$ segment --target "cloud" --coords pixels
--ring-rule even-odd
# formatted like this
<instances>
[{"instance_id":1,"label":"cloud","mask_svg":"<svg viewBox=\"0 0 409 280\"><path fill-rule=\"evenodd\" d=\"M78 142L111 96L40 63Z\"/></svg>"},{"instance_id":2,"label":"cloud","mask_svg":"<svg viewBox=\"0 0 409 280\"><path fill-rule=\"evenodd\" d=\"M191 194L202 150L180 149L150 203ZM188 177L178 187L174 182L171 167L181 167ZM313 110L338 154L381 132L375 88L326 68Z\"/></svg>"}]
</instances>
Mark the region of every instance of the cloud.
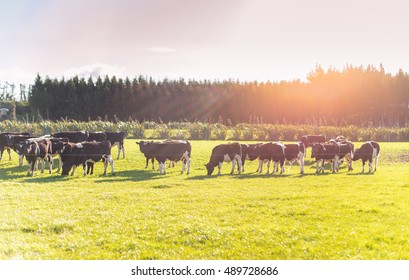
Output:
<instances>
[{"instance_id":1,"label":"cloud","mask_svg":"<svg viewBox=\"0 0 409 280\"><path fill-rule=\"evenodd\" d=\"M87 78L92 77L92 79L95 79L99 77L103 77L107 75L110 77L114 76L119 77L124 77L126 76L125 72L125 68L115 65L111 65L99 63L95 63L93 64L87 65L75 68L72 68L66 71L64 74L65 77L69 77L78 76L81 78Z\"/></svg>"},{"instance_id":2,"label":"cloud","mask_svg":"<svg viewBox=\"0 0 409 280\"><path fill-rule=\"evenodd\" d=\"M160 53L166 53L175 52L176 50L171 48L163 47L156 47L148 49L153 52Z\"/></svg>"},{"instance_id":3,"label":"cloud","mask_svg":"<svg viewBox=\"0 0 409 280\"><path fill-rule=\"evenodd\" d=\"M30 84L34 83L34 81L36 74L28 72L18 67L12 67L12 68L5 70L0 70L0 83L4 83L8 82L8 83L17 85L22 84Z\"/></svg>"}]
</instances>

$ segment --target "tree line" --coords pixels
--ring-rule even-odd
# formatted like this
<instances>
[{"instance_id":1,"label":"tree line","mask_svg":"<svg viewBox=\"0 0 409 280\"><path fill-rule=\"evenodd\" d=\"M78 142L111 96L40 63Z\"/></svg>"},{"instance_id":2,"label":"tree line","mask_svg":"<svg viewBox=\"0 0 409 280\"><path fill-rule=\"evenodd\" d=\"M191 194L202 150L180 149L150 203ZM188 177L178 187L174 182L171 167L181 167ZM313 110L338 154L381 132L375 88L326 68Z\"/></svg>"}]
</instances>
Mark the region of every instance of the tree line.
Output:
<instances>
[{"instance_id":1,"label":"tree line","mask_svg":"<svg viewBox=\"0 0 409 280\"><path fill-rule=\"evenodd\" d=\"M318 64L308 75L305 82L299 80L275 82L242 82L238 80L211 81L207 80L200 81L180 79L176 80L165 79L157 81L150 77L140 76L130 79L105 76L94 80L90 77L86 79L77 76L67 79L52 79L48 77L43 78L38 74L33 84L22 97L26 96L32 115L51 120L70 119L81 121L102 119L113 120L126 120L131 119L140 121L149 120L168 122L173 121L203 121L214 122L221 121L234 123L249 122L300 124L315 122L319 124L341 125L345 124L383 126L409 126L409 75L401 70L396 74L385 73L383 66L346 66L341 70L330 68L325 70Z\"/></svg>"}]
</instances>

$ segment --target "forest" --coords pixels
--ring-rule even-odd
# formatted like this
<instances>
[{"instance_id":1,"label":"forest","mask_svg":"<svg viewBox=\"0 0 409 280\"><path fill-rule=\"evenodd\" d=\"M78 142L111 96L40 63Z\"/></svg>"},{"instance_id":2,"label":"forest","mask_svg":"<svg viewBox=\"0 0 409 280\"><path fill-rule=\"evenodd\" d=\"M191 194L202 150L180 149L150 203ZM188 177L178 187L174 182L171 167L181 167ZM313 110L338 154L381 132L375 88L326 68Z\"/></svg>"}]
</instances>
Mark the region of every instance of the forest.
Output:
<instances>
[{"instance_id":1,"label":"forest","mask_svg":"<svg viewBox=\"0 0 409 280\"><path fill-rule=\"evenodd\" d=\"M222 120L235 124L252 122L292 124L308 124L320 122L329 125L346 125L404 127L409 125L409 75L401 69L395 74L386 73L381 63L379 67L346 65L341 71L332 67L325 70L319 64L307 76L307 81L253 82L235 80L213 81L205 80L201 81L180 79L176 80L165 79L157 81L152 78L140 75L134 78L100 77L96 79L75 77L58 79L38 74L33 83L28 89L20 85L20 95L13 84L13 92L3 90L0 99L27 101L31 118L39 118L53 121L63 119L82 121L93 120L127 120L168 122L175 121L203 121L213 123Z\"/></svg>"}]
</instances>

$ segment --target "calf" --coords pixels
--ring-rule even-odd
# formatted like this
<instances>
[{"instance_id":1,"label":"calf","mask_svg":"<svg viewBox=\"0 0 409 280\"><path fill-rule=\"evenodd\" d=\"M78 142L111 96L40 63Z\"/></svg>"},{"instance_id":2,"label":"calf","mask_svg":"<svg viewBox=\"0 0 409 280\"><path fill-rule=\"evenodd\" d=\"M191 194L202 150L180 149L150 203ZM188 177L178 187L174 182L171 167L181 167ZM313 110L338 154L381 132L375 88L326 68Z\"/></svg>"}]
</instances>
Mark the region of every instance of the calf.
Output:
<instances>
[{"instance_id":1,"label":"calf","mask_svg":"<svg viewBox=\"0 0 409 280\"><path fill-rule=\"evenodd\" d=\"M68 142L68 143L59 142L57 147L61 148L60 153L63 164L62 169L62 175L68 175L69 171L73 168L71 175L73 175L76 167L82 164L84 172L84 177L87 174L86 169L87 163L92 162L94 163L102 160L104 164L104 171L103 175L106 175L107 168L109 162L111 166L111 174L114 175L114 166L113 161L111 155L111 145L109 141L102 142L89 142L77 143L77 144Z\"/></svg>"},{"instance_id":2,"label":"calf","mask_svg":"<svg viewBox=\"0 0 409 280\"><path fill-rule=\"evenodd\" d=\"M270 172L270 164L272 160L274 163L274 167L272 173L273 175L278 169L278 164L280 164L281 170L280 174L284 173L284 169L285 153L284 155L285 146L280 143L276 143L268 142L255 147L253 151L252 156L257 156L259 160L259 165L258 172L262 173L262 170L264 163L267 163L267 174L271 173Z\"/></svg>"},{"instance_id":3,"label":"calf","mask_svg":"<svg viewBox=\"0 0 409 280\"><path fill-rule=\"evenodd\" d=\"M237 161L238 167L239 165L238 173L241 174L242 156L242 146L238 143L230 143L226 144L222 144L215 146L212 150L211 156L209 162L205 166L207 170L207 175L211 175L213 172L215 167L218 166L218 175L222 174L221 173L222 162L232 162L232 170L230 174L233 174L235 167Z\"/></svg>"},{"instance_id":4,"label":"calf","mask_svg":"<svg viewBox=\"0 0 409 280\"><path fill-rule=\"evenodd\" d=\"M52 156L58 156L58 160L59 162L57 172L60 172L63 163L59 152L59 142L66 143L70 142L68 138L48 138L49 141L50 139L51 145L51 152Z\"/></svg>"},{"instance_id":5,"label":"calf","mask_svg":"<svg viewBox=\"0 0 409 280\"><path fill-rule=\"evenodd\" d=\"M14 149L15 145L16 144L17 144L22 141L20 140L19 142L13 141L15 143L10 143L10 139L13 135L17 135L30 137L30 133L25 132L21 133L17 132L2 132L4 133L0 133L0 161L2 158L2 156L5 148L7 151L9 156L9 160L11 160L11 154L10 149ZM21 162L21 157L20 160Z\"/></svg>"},{"instance_id":6,"label":"calf","mask_svg":"<svg viewBox=\"0 0 409 280\"><path fill-rule=\"evenodd\" d=\"M305 135L301 137L300 142L302 142L304 144L305 148L307 148L311 146L316 143L324 143L326 140L324 135Z\"/></svg>"},{"instance_id":7,"label":"calf","mask_svg":"<svg viewBox=\"0 0 409 280\"><path fill-rule=\"evenodd\" d=\"M316 160L317 165L316 169L316 173L320 173L320 172L324 173L324 168L325 160L330 160L332 163L332 168L331 168L333 173L337 171L338 169L338 161L340 152L340 148L338 144L332 143L315 143L312 147L312 151L311 158L315 158Z\"/></svg>"},{"instance_id":8,"label":"calf","mask_svg":"<svg viewBox=\"0 0 409 280\"><path fill-rule=\"evenodd\" d=\"M365 143L364 143L360 148L356 149L352 159L354 161L361 159L363 164L362 167L362 174L364 171L364 167L367 160L369 163L369 173L374 172L376 171L377 167L378 159L380 151L380 146L377 142L373 141L369 141ZM372 172L372 163L374 160L374 169Z\"/></svg>"},{"instance_id":9,"label":"calf","mask_svg":"<svg viewBox=\"0 0 409 280\"><path fill-rule=\"evenodd\" d=\"M53 163L52 158L51 143L49 139L43 138L31 138L24 141L22 145L22 150L25 157L30 166L27 175L32 177L34 174L34 170L37 164L38 159L43 161L41 173L43 173L45 165L44 161L49 161L49 173L52 174L52 169Z\"/></svg>"},{"instance_id":10,"label":"calf","mask_svg":"<svg viewBox=\"0 0 409 280\"><path fill-rule=\"evenodd\" d=\"M124 141L124 140L126 136L126 132L122 131L120 132L105 132L105 133L107 136L106 140L109 141L110 141L112 147L114 147L116 144L118 147L118 155L117 159L119 159L121 150L122 150L123 156L123 158L125 158Z\"/></svg>"}]
</instances>

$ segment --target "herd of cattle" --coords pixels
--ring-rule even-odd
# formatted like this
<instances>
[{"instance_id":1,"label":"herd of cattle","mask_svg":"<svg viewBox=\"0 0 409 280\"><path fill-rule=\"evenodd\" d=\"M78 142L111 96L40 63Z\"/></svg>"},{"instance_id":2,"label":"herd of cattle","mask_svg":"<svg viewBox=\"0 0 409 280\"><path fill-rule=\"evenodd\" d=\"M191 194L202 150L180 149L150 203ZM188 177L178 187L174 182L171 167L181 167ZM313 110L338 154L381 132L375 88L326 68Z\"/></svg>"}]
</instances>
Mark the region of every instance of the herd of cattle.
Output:
<instances>
[{"instance_id":1,"label":"herd of cattle","mask_svg":"<svg viewBox=\"0 0 409 280\"><path fill-rule=\"evenodd\" d=\"M342 136L326 141L325 136L321 135L307 135L302 137L298 143L288 144L284 144L280 142L273 142L252 144L232 143L218 145L213 148L209 162L205 166L207 170L207 175L211 175L217 165L219 176L223 162L232 162L232 168L231 175L238 164L238 173L244 172L244 165L246 160L252 161L258 159L259 163L257 171L261 173L265 162L267 165L267 174L270 173L270 164L274 163L272 173L278 172L280 166L280 174L284 173L284 166L285 160L291 163L298 161L300 168L300 173L304 174L304 161L306 154L306 149L311 146L312 152L311 157L316 159L316 173L324 172L324 163L328 160L331 164L331 172L339 172L339 165L345 160L348 165L348 171L353 171L352 162L361 159L362 161L362 172L364 172L365 163L369 161L369 172L376 171L377 163L380 150L379 144L373 141L369 141L365 143L359 148L355 149L353 143L347 140ZM152 163L152 168L154 168L154 159L158 160L160 173L166 173L165 161L168 160L171 162L181 160L183 161L182 172L183 173L187 164L187 174L189 174L190 168L190 162L191 146L188 141L178 141L168 140L159 142L147 141L136 142L139 146L140 150L146 157L146 169L150 159Z\"/></svg>"},{"instance_id":2,"label":"herd of cattle","mask_svg":"<svg viewBox=\"0 0 409 280\"><path fill-rule=\"evenodd\" d=\"M267 164L267 174L270 174L270 164L274 165L271 173L284 173L284 165L287 160L291 165L297 160L300 167L300 173L304 174L304 163L307 148L312 147L311 157L316 159L316 173L324 172L324 163L329 160L332 172L338 172L340 164L344 161L348 164L348 172L353 170L352 163L357 160L362 159L362 173L368 160L370 173L376 171L377 163L380 150L379 144L373 141L366 142L356 150L353 143L340 136L327 141L323 135L307 135L302 137L298 143L286 144L279 142L273 142L250 144L236 143L221 144L214 147L211 153L210 160L205 166L207 170L207 175L211 175L217 165L219 175L223 162L232 162L231 175L237 166L238 173L244 172L245 160L258 160L259 164L257 170L261 174L264 164ZM104 132L70 131L61 132L39 137L34 137L27 133L4 132L0 134L0 161L5 149L7 150L11 161L10 149L14 150L19 156L19 165L22 166L24 156L29 164L28 176L33 176L34 172L38 167L38 161L42 162L42 172L44 172L46 161L49 165L49 173L51 174L53 167L53 157L58 155L59 161L57 173L62 169L61 175L68 175L72 168L71 176L78 165L83 167L84 175L93 174L94 163L100 161L104 163L104 176L110 163L111 173L114 174L114 164L111 154L111 147L118 145L118 160L121 152L125 159L124 140L126 136L126 132ZM144 141L136 142L146 159L145 169L151 161L154 170L154 160L158 161L160 174L166 174L166 160L173 166L178 160L182 162L182 174L187 168L187 174L190 173L191 146L189 141L177 140L167 140L163 141Z\"/></svg>"}]
</instances>

